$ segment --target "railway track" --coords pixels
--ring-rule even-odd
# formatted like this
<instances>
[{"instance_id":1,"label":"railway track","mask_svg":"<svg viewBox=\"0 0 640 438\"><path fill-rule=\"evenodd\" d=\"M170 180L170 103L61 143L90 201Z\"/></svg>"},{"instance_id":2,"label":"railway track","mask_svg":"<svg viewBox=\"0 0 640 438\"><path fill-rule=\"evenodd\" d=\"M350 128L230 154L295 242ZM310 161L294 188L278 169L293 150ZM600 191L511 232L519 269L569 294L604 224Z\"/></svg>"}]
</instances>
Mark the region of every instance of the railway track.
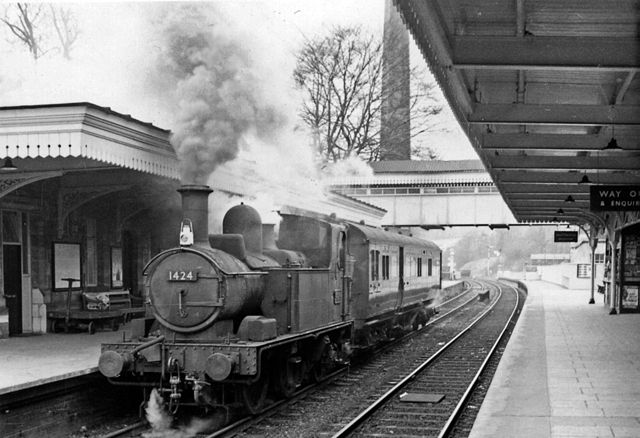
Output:
<instances>
[{"instance_id":1,"label":"railway track","mask_svg":"<svg viewBox=\"0 0 640 438\"><path fill-rule=\"evenodd\" d=\"M500 297L465 330L446 344L435 354L431 356L348 423L332 435L336 438L351 436L374 436L378 437L393 436L445 437L450 436L465 405L484 369L518 311L520 304L520 295L514 288L492 283L495 288L500 291Z\"/></svg>"},{"instance_id":2,"label":"railway track","mask_svg":"<svg viewBox=\"0 0 640 438\"><path fill-rule=\"evenodd\" d=\"M477 415L487 393L492 380L512 333L527 296L527 287L523 283L516 281L503 279L502 282L519 290L520 296L521 297L516 317L510 323L505 333L496 345L495 351L488 359L484 372L479 375L474 387L464 405L461 409L446 438L466 438L469 436Z\"/></svg>"}]
</instances>

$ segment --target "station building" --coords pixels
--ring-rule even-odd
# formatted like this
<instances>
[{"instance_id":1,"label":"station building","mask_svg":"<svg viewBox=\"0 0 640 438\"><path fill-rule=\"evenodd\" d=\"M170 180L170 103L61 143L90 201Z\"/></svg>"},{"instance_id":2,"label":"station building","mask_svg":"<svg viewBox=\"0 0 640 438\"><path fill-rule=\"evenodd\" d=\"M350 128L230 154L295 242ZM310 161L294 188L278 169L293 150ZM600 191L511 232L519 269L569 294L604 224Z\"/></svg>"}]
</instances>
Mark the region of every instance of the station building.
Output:
<instances>
[{"instance_id":1,"label":"station building","mask_svg":"<svg viewBox=\"0 0 640 438\"><path fill-rule=\"evenodd\" d=\"M65 301L70 278L75 300L82 291L129 290L133 301L142 301L142 267L158 249L168 246L173 235L167 231L179 213L177 158L169 142L169 131L90 103L10 107L0 108L0 140L6 157L0 170L0 225L2 268L0 304L0 337L46 331L46 308Z\"/></svg>"}]
</instances>

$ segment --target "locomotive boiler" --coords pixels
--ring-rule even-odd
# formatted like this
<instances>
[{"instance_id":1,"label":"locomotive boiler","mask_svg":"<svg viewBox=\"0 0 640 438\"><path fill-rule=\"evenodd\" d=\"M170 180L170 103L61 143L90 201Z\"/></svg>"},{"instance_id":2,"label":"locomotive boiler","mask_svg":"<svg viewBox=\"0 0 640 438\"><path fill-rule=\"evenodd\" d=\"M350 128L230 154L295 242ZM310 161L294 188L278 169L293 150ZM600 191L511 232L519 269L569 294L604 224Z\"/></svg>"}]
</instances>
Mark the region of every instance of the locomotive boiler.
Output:
<instances>
[{"instance_id":1,"label":"locomotive boiler","mask_svg":"<svg viewBox=\"0 0 640 438\"><path fill-rule=\"evenodd\" d=\"M181 186L183 215L179 246L160 252L144 268L148 317L132 320L123 342L103 344L98 368L112 383L158 388L172 410L182 405L228 408L231 404L242 404L252 413L261 412L267 398L290 397L305 380L318 380L334 367L346 363L354 350L368 347L424 323L432 311L430 305L440 286L440 250L431 243L364 225L348 223L323 215L282 214L277 241L264 238L261 218L255 209L243 204L233 207L224 216L222 234L208 235L208 197L212 190L206 186Z\"/></svg>"}]
</instances>

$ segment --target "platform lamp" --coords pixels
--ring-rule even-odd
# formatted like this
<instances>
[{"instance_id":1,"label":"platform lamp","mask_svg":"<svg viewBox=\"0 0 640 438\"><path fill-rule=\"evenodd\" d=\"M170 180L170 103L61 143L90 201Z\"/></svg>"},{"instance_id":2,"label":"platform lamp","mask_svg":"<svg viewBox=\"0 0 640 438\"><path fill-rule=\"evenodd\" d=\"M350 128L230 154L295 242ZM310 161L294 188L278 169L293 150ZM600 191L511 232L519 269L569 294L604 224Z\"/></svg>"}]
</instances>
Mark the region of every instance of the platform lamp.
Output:
<instances>
[{"instance_id":1,"label":"platform lamp","mask_svg":"<svg viewBox=\"0 0 640 438\"><path fill-rule=\"evenodd\" d=\"M585 173L582 177L582 179L577 183L580 184L590 184L590 181L587 174Z\"/></svg>"},{"instance_id":2,"label":"platform lamp","mask_svg":"<svg viewBox=\"0 0 640 438\"><path fill-rule=\"evenodd\" d=\"M602 150L619 150L623 149L619 146L615 137L615 125L612 121L611 129L612 127L612 133L610 141L608 143Z\"/></svg>"},{"instance_id":3,"label":"platform lamp","mask_svg":"<svg viewBox=\"0 0 640 438\"><path fill-rule=\"evenodd\" d=\"M618 145L617 141L613 136L610 141L608 143L602 150L622 150L622 148Z\"/></svg>"},{"instance_id":4,"label":"platform lamp","mask_svg":"<svg viewBox=\"0 0 640 438\"><path fill-rule=\"evenodd\" d=\"M564 202L569 203L575 203L575 199L570 195L564 200Z\"/></svg>"},{"instance_id":5,"label":"platform lamp","mask_svg":"<svg viewBox=\"0 0 640 438\"><path fill-rule=\"evenodd\" d=\"M18 169L13 163L10 157L6 157L4 161L4 164L0 167L0 171L5 171L9 172L18 170Z\"/></svg>"}]
</instances>

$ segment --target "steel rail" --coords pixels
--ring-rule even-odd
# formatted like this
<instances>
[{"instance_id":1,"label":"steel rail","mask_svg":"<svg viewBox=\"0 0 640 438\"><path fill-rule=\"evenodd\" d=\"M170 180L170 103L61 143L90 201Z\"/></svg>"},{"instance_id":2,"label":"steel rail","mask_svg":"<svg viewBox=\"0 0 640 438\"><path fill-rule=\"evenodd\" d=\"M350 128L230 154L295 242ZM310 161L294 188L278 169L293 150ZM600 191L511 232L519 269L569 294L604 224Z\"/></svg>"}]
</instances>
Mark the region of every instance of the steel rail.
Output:
<instances>
[{"instance_id":1,"label":"steel rail","mask_svg":"<svg viewBox=\"0 0 640 438\"><path fill-rule=\"evenodd\" d=\"M121 436L125 434L133 431L137 429L146 428L149 424L145 421L141 421L112 432L105 435L101 435L101 438L115 438Z\"/></svg>"},{"instance_id":2,"label":"steel rail","mask_svg":"<svg viewBox=\"0 0 640 438\"><path fill-rule=\"evenodd\" d=\"M438 313L437 317L429 320L425 325L426 327L437 322L453 313L457 311L468 304L476 299L478 297L474 296L467 300L463 302L458 306L453 308L447 312L443 314ZM472 286L458 295L448 300L441 303L439 307L441 307L451 302L459 299L466 294L470 293L476 286ZM476 283L480 286L480 282L474 281L472 282ZM468 282L471 283L471 281Z\"/></svg>"},{"instance_id":3,"label":"steel rail","mask_svg":"<svg viewBox=\"0 0 640 438\"><path fill-rule=\"evenodd\" d=\"M452 345L488 314L494 308L502 293L502 289L499 289L499 296L488 308L474 319L466 328L444 345L429 358L410 373L370 405L353 419L339 431L332 436L332 438L342 438L347 436L368 419L368 418L418 374L438 358Z\"/></svg>"},{"instance_id":4,"label":"steel rail","mask_svg":"<svg viewBox=\"0 0 640 438\"><path fill-rule=\"evenodd\" d=\"M513 310L506 324L479 368L471 382L452 413L437 438L444 438L450 433L457 419L462 411L478 381L485 370L489 362L495 353L500 343L503 339L519 307L520 295L516 287L505 285L505 287L513 289L516 295L516 302ZM496 287L502 292L502 285L498 282L496 282Z\"/></svg>"},{"instance_id":5,"label":"steel rail","mask_svg":"<svg viewBox=\"0 0 640 438\"><path fill-rule=\"evenodd\" d=\"M326 385L347 371L348 367L344 367L330 373L324 377L321 381L314 385L309 385L304 387L297 392L290 398L278 400L266 408L267 409L256 416L248 416L240 419L210 434L205 436L205 438L218 438L227 436L231 436L252 426L269 417L283 406L292 404L304 397L310 392L316 389L320 386Z\"/></svg>"}]
</instances>

